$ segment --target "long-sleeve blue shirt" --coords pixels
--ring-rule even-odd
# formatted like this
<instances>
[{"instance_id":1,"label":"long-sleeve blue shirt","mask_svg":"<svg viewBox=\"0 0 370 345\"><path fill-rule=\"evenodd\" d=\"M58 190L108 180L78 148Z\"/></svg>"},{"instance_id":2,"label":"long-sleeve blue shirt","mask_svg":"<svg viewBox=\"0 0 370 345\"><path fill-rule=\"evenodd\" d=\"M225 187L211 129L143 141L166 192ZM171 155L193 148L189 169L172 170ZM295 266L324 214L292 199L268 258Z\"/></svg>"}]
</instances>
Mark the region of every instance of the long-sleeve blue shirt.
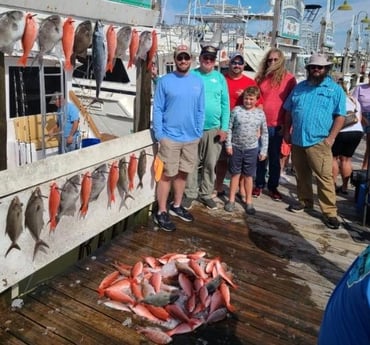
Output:
<instances>
[{"instance_id":1,"label":"long-sleeve blue shirt","mask_svg":"<svg viewBox=\"0 0 370 345\"><path fill-rule=\"evenodd\" d=\"M176 72L172 72L163 76L158 80L154 97L153 110L153 129L155 138L159 141L164 138L167 138L177 142L189 142L202 137L203 133L205 110L205 102L204 85L202 79L193 74L181 75Z\"/></svg>"}]
</instances>

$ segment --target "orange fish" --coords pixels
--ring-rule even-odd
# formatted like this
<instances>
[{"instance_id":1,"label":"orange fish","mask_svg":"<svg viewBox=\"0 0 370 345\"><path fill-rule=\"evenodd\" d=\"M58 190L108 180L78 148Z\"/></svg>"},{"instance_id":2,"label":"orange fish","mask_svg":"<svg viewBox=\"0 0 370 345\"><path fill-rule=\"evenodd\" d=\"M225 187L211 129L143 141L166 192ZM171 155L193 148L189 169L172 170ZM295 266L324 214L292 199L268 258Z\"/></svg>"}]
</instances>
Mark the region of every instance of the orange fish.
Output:
<instances>
[{"instance_id":1,"label":"orange fish","mask_svg":"<svg viewBox=\"0 0 370 345\"><path fill-rule=\"evenodd\" d=\"M58 211L61 199L59 189L56 183L54 181L51 185L49 197L49 213L50 231L54 231L57 225L57 219Z\"/></svg>"},{"instance_id":2,"label":"orange fish","mask_svg":"<svg viewBox=\"0 0 370 345\"><path fill-rule=\"evenodd\" d=\"M100 296L104 296L104 290L110 286L119 276L119 272L117 271L115 271L109 274L103 279L98 288L98 292Z\"/></svg>"},{"instance_id":3,"label":"orange fish","mask_svg":"<svg viewBox=\"0 0 370 345\"><path fill-rule=\"evenodd\" d=\"M27 59L36 39L38 35L38 26L36 22L33 17L36 16L29 13L26 14L25 21L26 21L25 26L24 32L22 38L23 55L19 59L17 63L22 66L26 66L27 62Z\"/></svg>"},{"instance_id":4,"label":"orange fish","mask_svg":"<svg viewBox=\"0 0 370 345\"><path fill-rule=\"evenodd\" d=\"M118 162L116 161L114 161L111 166L108 177L108 182L110 197L110 203L115 202L115 191L119 178L119 171Z\"/></svg>"},{"instance_id":5,"label":"orange fish","mask_svg":"<svg viewBox=\"0 0 370 345\"><path fill-rule=\"evenodd\" d=\"M114 66L113 61L115 56L117 45L117 35L115 31L115 29L113 25L109 25L109 26L106 33L107 45L107 53L108 51L107 58L107 62L106 71L113 72L113 68Z\"/></svg>"},{"instance_id":6,"label":"orange fish","mask_svg":"<svg viewBox=\"0 0 370 345\"><path fill-rule=\"evenodd\" d=\"M91 192L92 186L92 181L91 174L90 172L86 172L83 177L81 185L80 200L81 200L80 215L83 217L85 217L87 213L88 209L89 200Z\"/></svg>"},{"instance_id":7,"label":"orange fish","mask_svg":"<svg viewBox=\"0 0 370 345\"><path fill-rule=\"evenodd\" d=\"M130 43L129 47L129 51L130 55L128 64L127 68L129 68L134 65L137 51L138 51L139 45L139 35L136 29L134 28L132 31Z\"/></svg>"},{"instance_id":8,"label":"orange fish","mask_svg":"<svg viewBox=\"0 0 370 345\"><path fill-rule=\"evenodd\" d=\"M230 292L229 287L225 284L227 283L222 282L220 286L220 291L224 300L226 307L230 312L235 312L236 308L230 303Z\"/></svg>"},{"instance_id":9,"label":"orange fish","mask_svg":"<svg viewBox=\"0 0 370 345\"><path fill-rule=\"evenodd\" d=\"M65 70L69 71L73 69L73 66L71 62L71 57L73 52L74 34L75 30L74 29L74 24L73 26L74 21L73 18L69 17L65 20L63 27L63 33L62 42L63 50L65 58L65 62L64 66Z\"/></svg>"},{"instance_id":10,"label":"orange fish","mask_svg":"<svg viewBox=\"0 0 370 345\"><path fill-rule=\"evenodd\" d=\"M151 70L153 59L157 51L158 47L158 43L157 34L155 30L153 30L152 33L152 44L150 49L148 53L147 60L147 70L150 71L152 71Z\"/></svg>"},{"instance_id":11,"label":"orange fish","mask_svg":"<svg viewBox=\"0 0 370 345\"><path fill-rule=\"evenodd\" d=\"M137 171L137 167L138 163L137 156L136 158L135 154L131 154L128 167L129 188L129 191L132 191L134 188L134 183L135 175Z\"/></svg>"}]
</instances>

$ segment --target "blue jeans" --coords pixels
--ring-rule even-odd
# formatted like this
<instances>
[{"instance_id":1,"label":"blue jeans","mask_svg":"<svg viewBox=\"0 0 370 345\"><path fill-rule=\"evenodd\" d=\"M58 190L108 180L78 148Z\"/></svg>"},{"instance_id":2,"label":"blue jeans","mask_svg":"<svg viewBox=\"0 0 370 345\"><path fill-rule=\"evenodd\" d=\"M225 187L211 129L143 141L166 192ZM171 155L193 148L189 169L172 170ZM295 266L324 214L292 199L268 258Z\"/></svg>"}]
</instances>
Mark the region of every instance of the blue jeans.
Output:
<instances>
[{"instance_id":1,"label":"blue jeans","mask_svg":"<svg viewBox=\"0 0 370 345\"><path fill-rule=\"evenodd\" d=\"M268 132L269 138L267 158L266 160L257 162L257 170L255 182L255 186L259 188L265 188L266 182L267 165L268 163L269 175L267 184L267 188L270 190L277 188L279 184L280 172L280 160L281 146L283 137L281 133L281 125L276 127L268 127Z\"/></svg>"}]
</instances>

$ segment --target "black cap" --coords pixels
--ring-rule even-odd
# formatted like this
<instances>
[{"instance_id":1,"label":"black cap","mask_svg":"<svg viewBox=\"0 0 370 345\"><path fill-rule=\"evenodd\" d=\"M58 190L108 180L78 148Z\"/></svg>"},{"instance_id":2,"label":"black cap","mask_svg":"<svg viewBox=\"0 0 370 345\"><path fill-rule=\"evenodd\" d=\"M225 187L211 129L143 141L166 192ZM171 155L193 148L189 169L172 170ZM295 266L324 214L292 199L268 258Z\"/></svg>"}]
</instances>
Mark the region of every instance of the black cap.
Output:
<instances>
[{"instance_id":1,"label":"black cap","mask_svg":"<svg viewBox=\"0 0 370 345\"><path fill-rule=\"evenodd\" d=\"M204 55L210 55L216 57L217 57L217 55L218 49L212 46L203 46L200 54L201 56Z\"/></svg>"}]
</instances>

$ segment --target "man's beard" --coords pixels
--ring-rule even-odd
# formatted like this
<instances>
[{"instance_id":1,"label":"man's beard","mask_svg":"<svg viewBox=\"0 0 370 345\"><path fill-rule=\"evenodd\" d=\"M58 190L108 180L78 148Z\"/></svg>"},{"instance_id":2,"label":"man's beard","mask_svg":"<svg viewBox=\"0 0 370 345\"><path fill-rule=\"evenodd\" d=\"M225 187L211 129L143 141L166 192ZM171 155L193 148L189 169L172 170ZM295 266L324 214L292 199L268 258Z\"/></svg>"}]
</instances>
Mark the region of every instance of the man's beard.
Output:
<instances>
[{"instance_id":1,"label":"man's beard","mask_svg":"<svg viewBox=\"0 0 370 345\"><path fill-rule=\"evenodd\" d=\"M319 76L315 76L310 73L309 72L308 80L311 84L316 85L317 85L321 84L323 80L324 80L327 75L327 73L321 74Z\"/></svg>"},{"instance_id":2,"label":"man's beard","mask_svg":"<svg viewBox=\"0 0 370 345\"><path fill-rule=\"evenodd\" d=\"M191 65L187 65L189 66L185 66L185 67L183 66L179 67L181 66L177 66L177 71L181 73L186 74L190 69Z\"/></svg>"}]
</instances>

